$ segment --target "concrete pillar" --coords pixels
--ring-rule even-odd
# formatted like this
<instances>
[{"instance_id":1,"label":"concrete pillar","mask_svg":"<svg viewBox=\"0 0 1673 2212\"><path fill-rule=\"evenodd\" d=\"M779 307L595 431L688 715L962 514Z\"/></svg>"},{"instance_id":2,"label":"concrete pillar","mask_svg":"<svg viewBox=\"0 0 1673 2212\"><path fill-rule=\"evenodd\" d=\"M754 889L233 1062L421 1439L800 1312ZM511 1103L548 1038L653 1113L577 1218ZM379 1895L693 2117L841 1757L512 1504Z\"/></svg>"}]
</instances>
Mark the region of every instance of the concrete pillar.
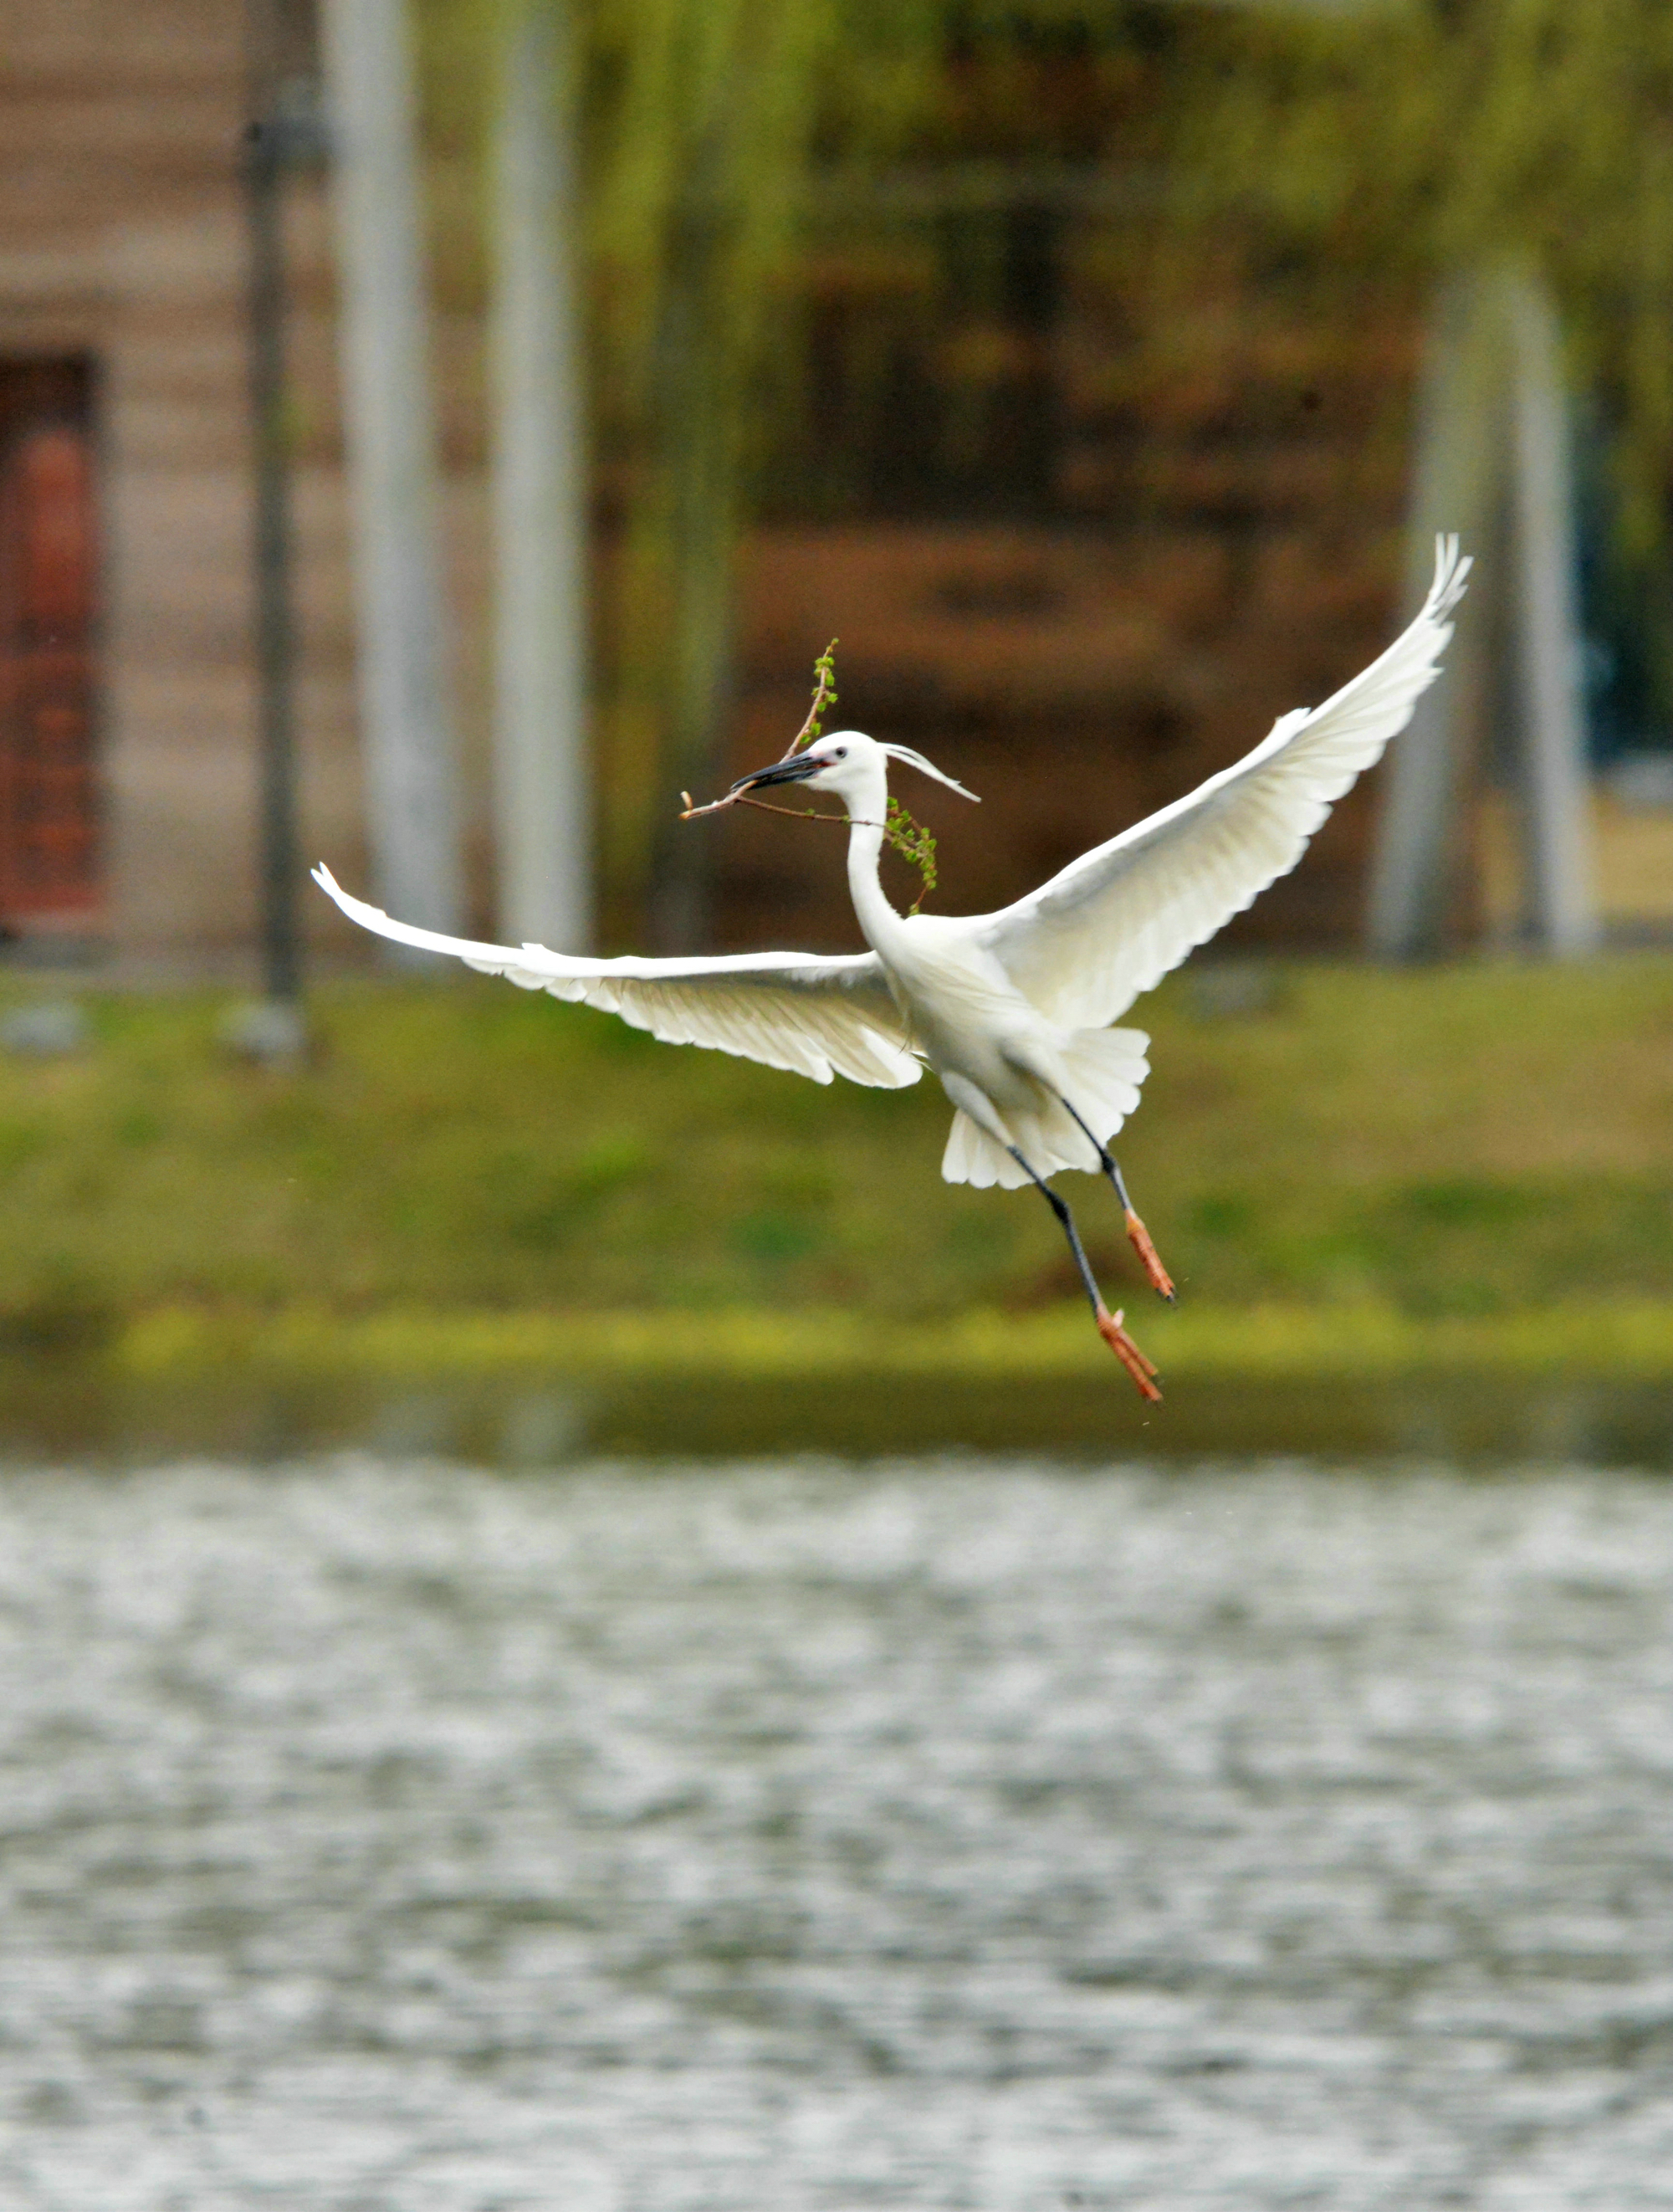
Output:
<instances>
[{"instance_id":1,"label":"concrete pillar","mask_svg":"<svg viewBox=\"0 0 1673 2212\"><path fill-rule=\"evenodd\" d=\"M1506 266L1454 279L1439 300L1420 391L1408 590L1414 606L1428 586L1436 533L1455 529L1479 558L1444 676L1421 698L1410 725L1392 745L1369 888L1367 949L1384 959L1432 957L1446 948L1451 917L1470 853L1471 792L1488 767L1487 731L1494 729L1495 763L1514 788L1523 867L1526 930L1533 945L1555 957L1579 956L1598 941L1591 854L1571 465L1556 320L1547 292L1523 269Z\"/></svg>"},{"instance_id":2,"label":"concrete pillar","mask_svg":"<svg viewBox=\"0 0 1673 2212\"><path fill-rule=\"evenodd\" d=\"M592 832L586 713L588 502L579 273L581 211L574 140L576 120L567 0L524 0L506 30L493 163L494 288L489 316L492 384L492 509L495 566L494 806L500 931L506 939L573 952L589 949L593 935Z\"/></svg>"},{"instance_id":3,"label":"concrete pillar","mask_svg":"<svg viewBox=\"0 0 1673 2212\"><path fill-rule=\"evenodd\" d=\"M464 890L439 542L434 422L421 264L420 199L413 62L403 0L321 0L320 24L333 152L342 291L340 333L358 621L358 671L375 896L398 919L450 933L463 928Z\"/></svg>"}]
</instances>

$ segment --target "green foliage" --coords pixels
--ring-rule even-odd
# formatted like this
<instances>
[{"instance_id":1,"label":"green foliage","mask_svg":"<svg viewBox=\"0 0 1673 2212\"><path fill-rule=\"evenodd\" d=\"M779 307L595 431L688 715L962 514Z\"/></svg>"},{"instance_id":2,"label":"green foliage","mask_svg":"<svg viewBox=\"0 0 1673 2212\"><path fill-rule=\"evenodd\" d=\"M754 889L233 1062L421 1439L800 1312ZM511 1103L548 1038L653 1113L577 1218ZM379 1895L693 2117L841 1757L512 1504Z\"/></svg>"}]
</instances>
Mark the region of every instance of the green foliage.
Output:
<instances>
[{"instance_id":1,"label":"green foliage","mask_svg":"<svg viewBox=\"0 0 1673 2212\"><path fill-rule=\"evenodd\" d=\"M1344 314L1370 290L1421 305L1445 272L1508 256L1529 258L1549 278L1560 300L1577 380L1589 391L1611 436L1621 554L1631 568L1667 587L1668 493L1673 477L1673 10L1657 0L1454 0L1383 9L1205 10L1177 62L1179 95L1168 161L1168 221L1155 232L1157 259L1166 265L1236 233L1272 267L1304 265Z\"/></svg>"},{"instance_id":2,"label":"green foliage","mask_svg":"<svg viewBox=\"0 0 1673 2212\"><path fill-rule=\"evenodd\" d=\"M1446 271L1509 252L1532 258L1556 288L1575 360L1614 453L1621 554L1640 599L1673 598L1665 551L1673 432L1673 15L1665 0L1393 0L1381 7L1157 6L1155 0L1044 0L948 9L924 0L592 0L563 13L574 34L561 98L580 115L590 222L596 444L601 472L627 526L608 645L601 739L606 879L624 921L658 862L652 842L669 793L707 781L730 646L730 570L736 540L809 357L808 274L816 180L818 236L887 267L936 316L935 236L920 216L892 216L844 189L888 161L1069 162L1130 182L1143 214L1108 222L1098 249L1155 317L1175 316L1189 354L1189 310L1228 270L1269 295L1293 295L1297 319L1354 328L1394 307L1415 319ZM516 7L559 0L418 0L430 128L449 152L474 159L491 117L504 30ZM954 376L940 394L946 438L956 444L967 393ZM1102 368L1120 404L1120 362Z\"/></svg>"},{"instance_id":3,"label":"green foliage","mask_svg":"<svg viewBox=\"0 0 1673 2212\"><path fill-rule=\"evenodd\" d=\"M898 800L891 796L888 803L885 836L887 843L919 872L923 885L907 912L918 914L924 900L937 886L936 841L929 830L918 823Z\"/></svg>"},{"instance_id":4,"label":"green foliage","mask_svg":"<svg viewBox=\"0 0 1673 2212\"><path fill-rule=\"evenodd\" d=\"M1145 10L1124 5L964 9L955 19L936 0L592 0L562 12L569 36L554 118L579 118L588 208L594 445L599 468L625 524L609 618L597 735L606 929L635 934L649 884L700 864L694 841L676 842L663 824L670 793L710 781L729 658L732 560L750 494L803 357L806 332L799 273L814 172L857 180L888 159L1038 145L1052 103L1038 96L1050 72L1021 52L1031 42L1118 49ZM559 0L416 0L427 129L447 154L484 175L506 30L524 6L558 7ZM452 221L452 258L475 269L454 293L479 304L484 224L479 214L473 241Z\"/></svg>"}]
</instances>

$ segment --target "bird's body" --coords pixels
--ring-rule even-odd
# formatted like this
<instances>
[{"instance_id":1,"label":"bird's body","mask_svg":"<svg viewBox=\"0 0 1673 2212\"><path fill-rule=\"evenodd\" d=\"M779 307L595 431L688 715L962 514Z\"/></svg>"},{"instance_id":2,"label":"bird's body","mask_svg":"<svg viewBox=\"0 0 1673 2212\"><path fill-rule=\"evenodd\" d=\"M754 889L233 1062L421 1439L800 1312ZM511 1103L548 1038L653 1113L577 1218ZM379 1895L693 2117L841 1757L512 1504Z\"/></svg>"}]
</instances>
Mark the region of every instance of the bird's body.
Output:
<instances>
[{"instance_id":1,"label":"bird's body","mask_svg":"<svg viewBox=\"0 0 1673 2212\"><path fill-rule=\"evenodd\" d=\"M1031 895L996 914L960 918L897 913L880 884L890 756L952 783L918 755L854 732L833 732L739 783L734 795L791 781L840 797L849 814L848 884L868 954L833 957L772 953L705 958L597 960L456 939L403 924L344 893L323 867L315 877L351 920L398 942L452 955L475 968L615 1012L666 1040L714 1047L828 1082L834 1072L870 1086L904 1088L930 1066L956 1109L942 1167L948 1181L1040 1188L1064 1225L1100 1328L1147 1395L1156 1396L1151 1369L1100 1297L1066 1207L1046 1178L1066 1167L1106 1174L1120 1194L1133 1240L1155 1288L1173 1293L1106 1147L1137 1102L1148 1066L1144 1033L1111 1026L1137 998L1294 864L1332 803L1380 754L1434 676L1470 565L1450 538L1438 544L1434 580L1422 611L1381 657L1319 708L1285 715L1252 754L1180 800L1082 856Z\"/></svg>"},{"instance_id":2,"label":"bird's body","mask_svg":"<svg viewBox=\"0 0 1673 2212\"><path fill-rule=\"evenodd\" d=\"M1136 1104L1148 1067L1148 1038L1143 1031L1106 1028L1073 1031L1048 1018L1019 988L997 954L959 921L924 915L901 917L889 911L861 926L882 965L914 1049L937 1076L958 1111L943 1164L948 1181L1017 1185L1028 1179L1006 1149L1013 1146L1045 1175L1067 1166L1098 1171L1097 1152L1060 1103L1068 1096L1106 1139L1115 1134ZM873 868L856 828L850 836L869 874Z\"/></svg>"}]
</instances>

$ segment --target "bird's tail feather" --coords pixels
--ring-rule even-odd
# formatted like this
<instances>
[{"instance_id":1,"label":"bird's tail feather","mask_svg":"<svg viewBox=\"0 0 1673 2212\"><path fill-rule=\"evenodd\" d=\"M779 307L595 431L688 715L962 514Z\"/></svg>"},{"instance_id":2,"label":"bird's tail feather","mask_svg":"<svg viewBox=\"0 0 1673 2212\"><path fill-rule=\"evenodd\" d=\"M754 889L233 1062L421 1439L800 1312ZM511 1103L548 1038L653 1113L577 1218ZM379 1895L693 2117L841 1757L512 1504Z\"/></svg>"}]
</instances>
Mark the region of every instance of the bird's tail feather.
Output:
<instances>
[{"instance_id":1,"label":"bird's tail feather","mask_svg":"<svg viewBox=\"0 0 1673 2212\"><path fill-rule=\"evenodd\" d=\"M1137 1105L1149 1069L1147 1034L1129 1028L1075 1030L1062 1052L1068 1097L1091 1128L1107 1143ZM1066 1168L1095 1172L1099 1164L1085 1135L1056 1099L1043 1099L1039 1111L1006 1113L1003 1117L1015 1144L1042 1176ZM1020 1188L1029 1179L1009 1152L961 1110L955 1110L943 1162L943 1179L979 1187Z\"/></svg>"}]
</instances>

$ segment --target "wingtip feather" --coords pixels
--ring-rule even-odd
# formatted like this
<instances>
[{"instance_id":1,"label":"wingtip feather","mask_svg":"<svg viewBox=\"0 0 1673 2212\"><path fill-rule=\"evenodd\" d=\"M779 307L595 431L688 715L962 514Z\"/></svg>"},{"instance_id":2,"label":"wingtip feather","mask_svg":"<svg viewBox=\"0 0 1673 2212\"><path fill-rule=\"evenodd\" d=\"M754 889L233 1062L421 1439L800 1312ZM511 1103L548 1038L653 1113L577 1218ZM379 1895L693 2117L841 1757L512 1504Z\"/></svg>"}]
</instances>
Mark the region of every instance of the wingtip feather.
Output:
<instances>
[{"instance_id":1,"label":"wingtip feather","mask_svg":"<svg viewBox=\"0 0 1673 2212\"><path fill-rule=\"evenodd\" d=\"M1455 608L1463 595L1474 563L1472 556L1461 555L1459 537L1455 533L1439 533L1436 538L1434 573L1423 611L1424 617L1435 623L1441 620Z\"/></svg>"}]
</instances>

